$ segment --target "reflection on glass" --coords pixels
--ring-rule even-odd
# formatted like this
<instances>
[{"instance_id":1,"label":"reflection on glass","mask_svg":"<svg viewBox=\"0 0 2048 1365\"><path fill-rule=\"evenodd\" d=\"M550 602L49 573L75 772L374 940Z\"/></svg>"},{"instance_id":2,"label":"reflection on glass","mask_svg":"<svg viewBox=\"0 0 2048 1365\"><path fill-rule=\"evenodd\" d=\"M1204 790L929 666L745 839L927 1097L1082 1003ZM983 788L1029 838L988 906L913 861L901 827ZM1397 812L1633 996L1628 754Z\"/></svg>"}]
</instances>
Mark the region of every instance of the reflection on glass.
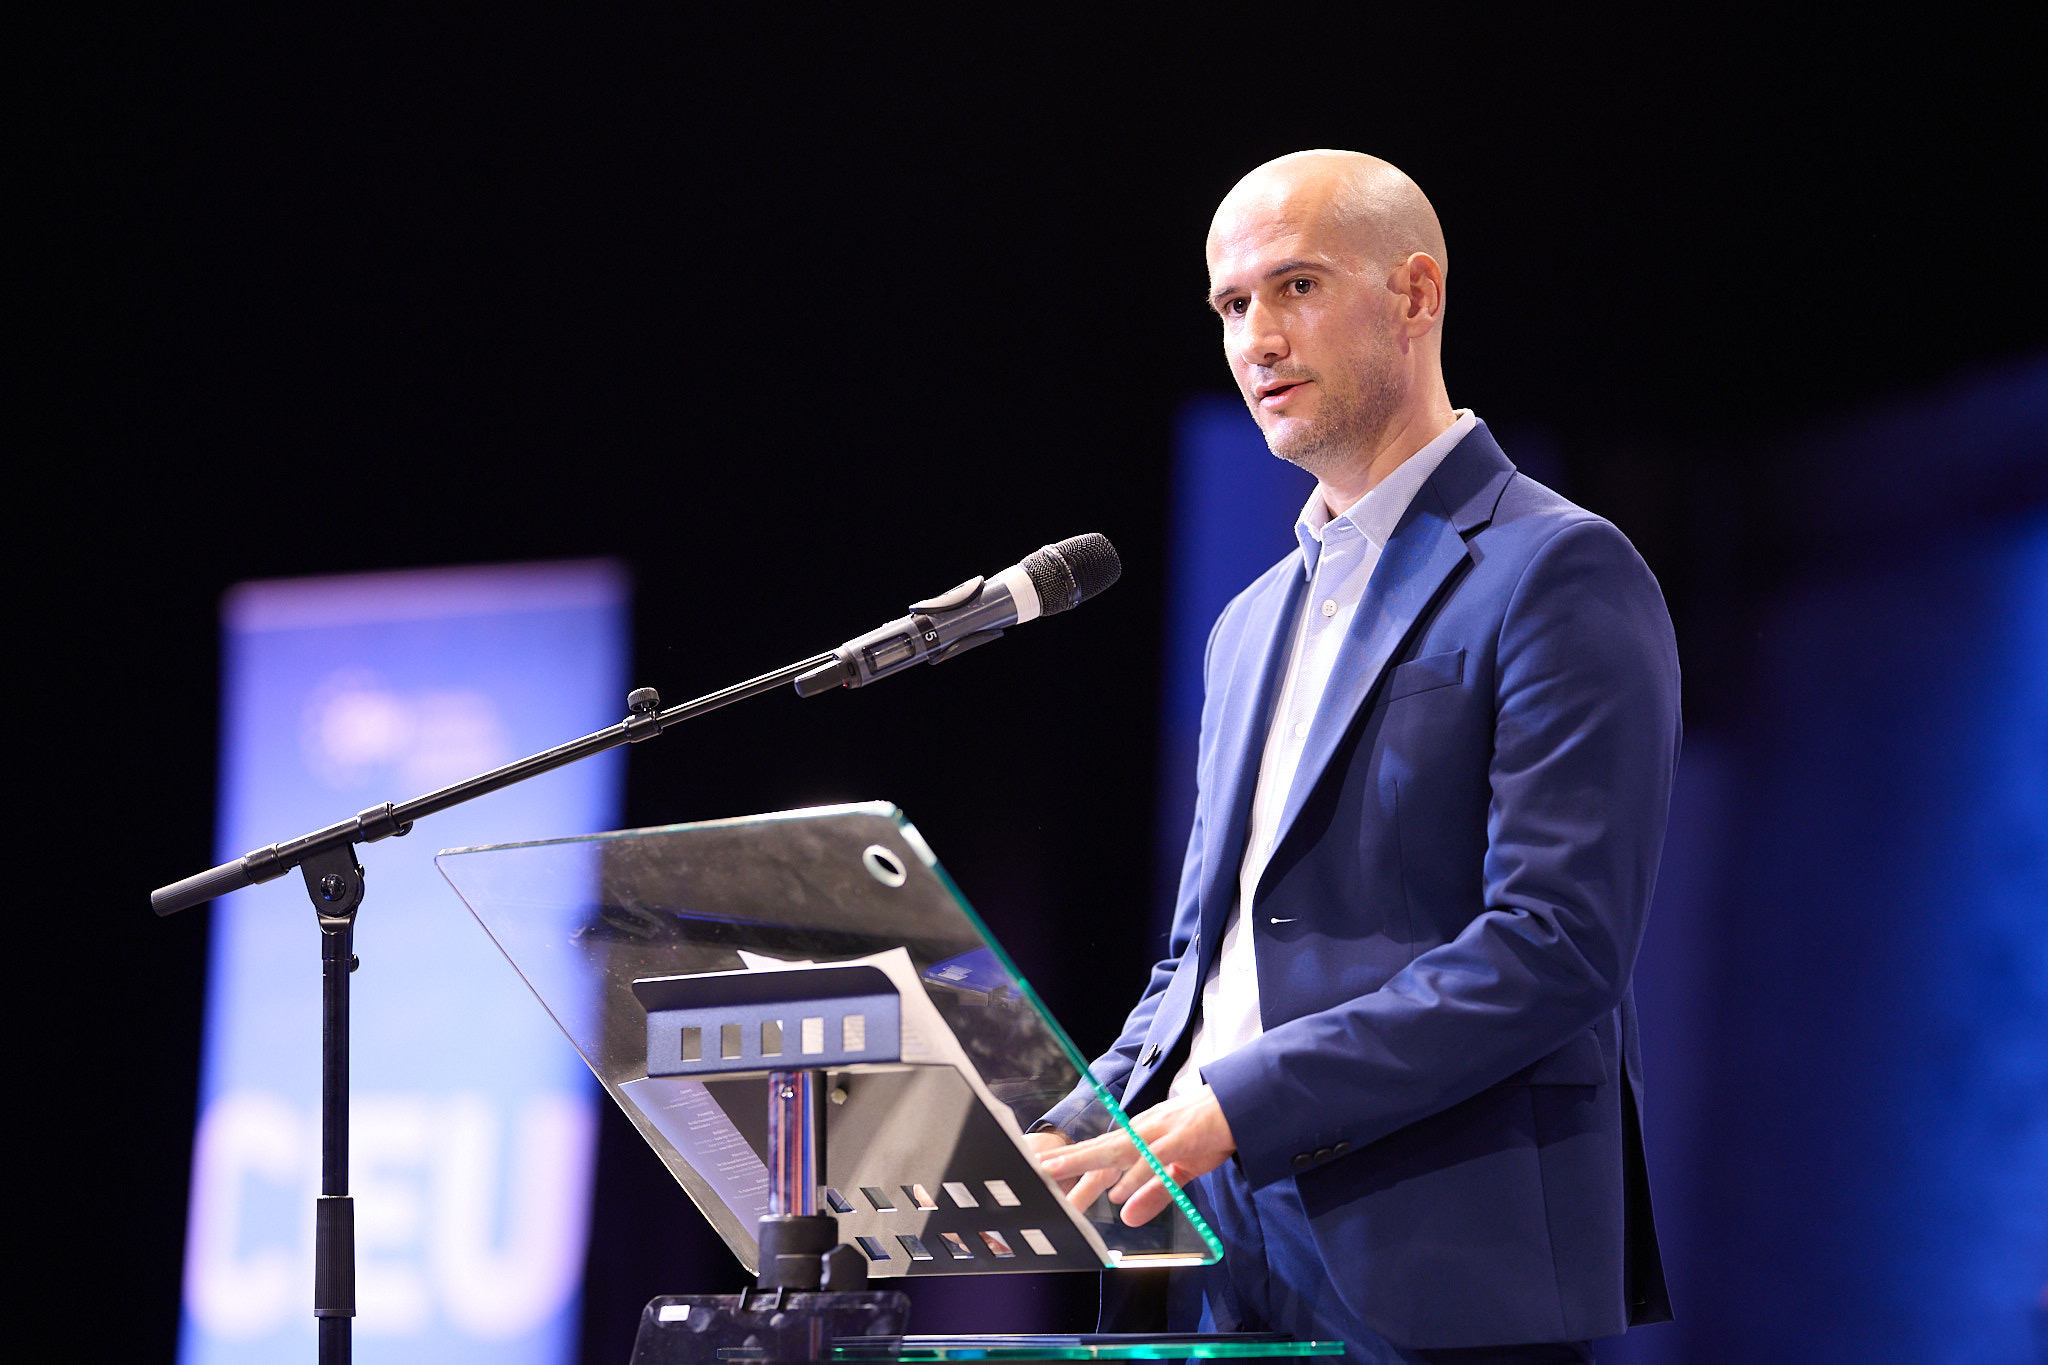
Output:
<instances>
[{"instance_id":1,"label":"reflection on glass","mask_svg":"<svg viewBox=\"0 0 2048 1365\"><path fill-rule=\"evenodd\" d=\"M745 1265L757 1266L756 1222L767 1210L764 1059L795 1066L808 1053L827 1073L827 1143L821 1183L861 1198L829 1198L843 1237L868 1253L872 1276L1210 1263L1221 1250L1184 1195L1144 1228L1125 1228L1106 1199L1077 1212L1024 1154L1020 1138L1034 1121L1086 1079L1085 1063L947 877L921 836L892 806L867 804L541 843L447 851L441 870L684 1189ZM830 999L767 1010L775 1019L683 1028L654 1039L636 981L655 1000L665 979L710 973L779 972L768 985L797 999L806 971L855 962L888 978L901 1019L834 1008ZM714 1050L726 1064L719 1074L665 1074ZM1112 1096L1095 1086L1101 1109L1128 1133L1128 1122ZM650 1076L650 1047L663 1058Z\"/></svg>"}]
</instances>

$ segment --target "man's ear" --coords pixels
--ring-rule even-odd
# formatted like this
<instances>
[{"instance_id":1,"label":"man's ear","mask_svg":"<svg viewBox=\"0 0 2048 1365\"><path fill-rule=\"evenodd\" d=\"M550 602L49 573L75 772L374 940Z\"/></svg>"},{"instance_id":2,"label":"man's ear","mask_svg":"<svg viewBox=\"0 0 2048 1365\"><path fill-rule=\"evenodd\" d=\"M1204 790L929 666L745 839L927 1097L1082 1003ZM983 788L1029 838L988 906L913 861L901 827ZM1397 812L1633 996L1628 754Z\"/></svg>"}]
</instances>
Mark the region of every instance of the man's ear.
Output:
<instances>
[{"instance_id":1,"label":"man's ear","mask_svg":"<svg viewBox=\"0 0 2048 1365\"><path fill-rule=\"evenodd\" d=\"M1414 338L1425 335L1441 321L1445 292L1444 273L1439 263L1427 253L1414 252L1398 265L1390 282L1395 290L1404 296L1401 325L1404 334Z\"/></svg>"}]
</instances>

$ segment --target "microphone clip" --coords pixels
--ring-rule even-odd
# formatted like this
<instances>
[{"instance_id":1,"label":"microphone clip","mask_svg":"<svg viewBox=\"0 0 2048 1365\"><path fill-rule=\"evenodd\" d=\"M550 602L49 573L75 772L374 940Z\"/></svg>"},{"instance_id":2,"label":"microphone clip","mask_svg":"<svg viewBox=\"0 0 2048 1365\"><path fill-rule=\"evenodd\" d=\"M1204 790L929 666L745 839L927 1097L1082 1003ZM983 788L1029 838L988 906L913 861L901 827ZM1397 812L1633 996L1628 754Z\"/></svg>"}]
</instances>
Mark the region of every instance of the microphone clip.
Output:
<instances>
[{"instance_id":1,"label":"microphone clip","mask_svg":"<svg viewBox=\"0 0 2048 1365\"><path fill-rule=\"evenodd\" d=\"M810 697L835 687L858 687L915 664L943 661L1001 636L1003 625L1015 619L1014 607L1004 614L984 598L988 580L978 575L937 596L911 605L908 615L836 649L833 660L795 679L795 689L800 696ZM996 601L1008 603L1006 591Z\"/></svg>"},{"instance_id":2,"label":"microphone clip","mask_svg":"<svg viewBox=\"0 0 2048 1365\"><path fill-rule=\"evenodd\" d=\"M933 598L911 604L908 609L914 615L921 616L958 609L972 603L979 597L985 582L983 576L977 575L950 590Z\"/></svg>"}]
</instances>

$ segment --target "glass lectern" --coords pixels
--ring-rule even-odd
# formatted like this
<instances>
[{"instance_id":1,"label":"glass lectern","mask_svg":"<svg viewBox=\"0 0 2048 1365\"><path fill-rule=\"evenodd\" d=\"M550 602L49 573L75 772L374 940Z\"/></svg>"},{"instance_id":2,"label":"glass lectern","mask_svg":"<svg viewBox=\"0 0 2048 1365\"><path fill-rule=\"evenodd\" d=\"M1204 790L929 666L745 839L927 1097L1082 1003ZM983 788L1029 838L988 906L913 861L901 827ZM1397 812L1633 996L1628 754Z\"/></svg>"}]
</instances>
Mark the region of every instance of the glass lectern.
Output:
<instances>
[{"instance_id":1,"label":"glass lectern","mask_svg":"<svg viewBox=\"0 0 2048 1365\"><path fill-rule=\"evenodd\" d=\"M1101 1128L1130 1123L962 896L916 829L893 806L870 803L561 840L444 851L438 866L661 1160L746 1268L771 1286L760 1239L780 1215L831 1215L858 1282L920 1276L1211 1264L1222 1250L1186 1195L1168 1179L1171 1207L1142 1228L1125 1227L1106 1198L1077 1209L1028 1157L1023 1136L1041 1115L1083 1083L1094 1088ZM1327 1356L1342 1344L1272 1338L918 1338L901 1336L902 1296L817 1293L814 1315L837 1312L831 1343L775 1344L767 1323L794 1320L709 1296L673 1296L649 1304L637 1353L659 1332L684 1326L738 1343L647 1359L868 1359L878 1347L889 1360Z\"/></svg>"},{"instance_id":2,"label":"glass lectern","mask_svg":"<svg viewBox=\"0 0 2048 1365\"><path fill-rule=\"evenodd\" d=\"M741 1263L758 1272L757 1221L770 1211L767 1075L773 1070L822 1070L823 1168L816 1197L867 1259L871 1278L1206 1263L1221 1254L1216 1240L1178 1188L1168 1212L1139 1229L1123 1225L1106 1199L1076 1210L1025 1156L1024 1131L1088 1075L1085 1062L954 886L916 829L893 807L877 803L440 854L440 869ZM1115 1097L1096 1087L1105 1120L1129 1127Z\"/></svg>"}]
</instances>

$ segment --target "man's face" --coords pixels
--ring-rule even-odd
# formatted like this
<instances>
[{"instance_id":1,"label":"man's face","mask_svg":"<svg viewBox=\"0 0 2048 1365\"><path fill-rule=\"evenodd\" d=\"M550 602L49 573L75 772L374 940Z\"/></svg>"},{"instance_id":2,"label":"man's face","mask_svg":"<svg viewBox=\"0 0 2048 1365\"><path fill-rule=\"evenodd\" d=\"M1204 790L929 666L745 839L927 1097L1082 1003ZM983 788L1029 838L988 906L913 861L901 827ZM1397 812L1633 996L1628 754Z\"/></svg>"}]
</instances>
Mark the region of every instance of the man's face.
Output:
<instances>
[{"instance_id":1,"label":"man's face","mask_svg":"<svg viewBox=\"0 0 2048 1365\"><path fill-rule=\"evenodd\" d=\"M1409 380L1394 335L1396 298L1358 244L1315 197L1298 193L1226 207L1212 231L1209 244L1211 304L1222 320L1225 353L1241 390L1273 453L1319 476L1371 457L1405 395Z\"/></svg>"}]
</instances>

